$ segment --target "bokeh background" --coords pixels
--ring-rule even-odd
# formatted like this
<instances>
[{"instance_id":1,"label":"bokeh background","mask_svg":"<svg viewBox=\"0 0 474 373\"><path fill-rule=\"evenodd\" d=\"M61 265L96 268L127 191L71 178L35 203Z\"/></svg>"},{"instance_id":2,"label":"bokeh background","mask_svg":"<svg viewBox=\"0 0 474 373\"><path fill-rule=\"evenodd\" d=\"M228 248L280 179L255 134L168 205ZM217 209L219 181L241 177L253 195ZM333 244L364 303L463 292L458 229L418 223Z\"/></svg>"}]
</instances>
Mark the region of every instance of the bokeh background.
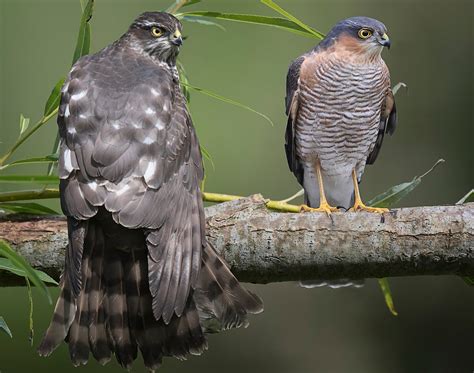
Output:
<instances>
[{"instance_id":1,"label":"bokeh background","mask_svg":"<svg viewBox=\"0 0 474 373\"><path fill-rule=\"evenodd\" d=\"M369 280L363 289L302 289L292 283L251 286L265 301L265 313L252 318L250 328L209 336L209 352L184 362L166 359L161 372L364 372L472 372L474 368L474 292L461 279L450 276L390 279L399 317L390 316L375 280ZM356 15L365 15L380 19L388 26L393 48L383 54L391 70L393 84L404 81L410 89L398 93L399 126L393 138L387 138L376 165L367 168L362 185L363 196L369 198L396 184L423 173L439 158L447 160L401 203L405 206L455 203L474 185L473 170L473 77L474 3L470 0L399 0L315 0L300 1L278 0L279 4L307 23L326 33L337 20ZM213 156L215 169L207 165L207 191L244 195L260 192L268 198L283 199L300 189L287 167L283 147L285 120L283 102L286 71L291 60L311 48L318 41L273 28L220 21L227 31L186 22L183 33L188 37L180 55L192 83L249 105L270 116L276 124L272 127L257 115L193 92L190 106L201 142ZM35 120L41 116L45 100L56 81L68 71L76 39L80 11L79 0L0 0L0 154L17 138L19 113ZM0 288L0 313L10 325L15 338L0 334L0 369L2 373L36 371L61 372L72 371L64 345L49 359L39 358L28 342L28 309L26 288ZM121 36L136 15L144 11L165 9L169 2L161 0L149 1L97 0L92 25L92 50L96 51ZM256 0L213 1L206 0L190 9L276 15ZM57 126L52 121L18 151L17 158L50 154ZM35 314L36 346L49 321L52 308L36 293ZM103 368L93 361L78 370L86 372L111 372L120 370L115 361ZM35 173L44 172L44 167L24 167L10 172ZM2 191L21 186L0 185ZM132 371L144 371L139 361ZM50 201L49 205L60 210L56 201Z\"/></svg>"}]
</instances>

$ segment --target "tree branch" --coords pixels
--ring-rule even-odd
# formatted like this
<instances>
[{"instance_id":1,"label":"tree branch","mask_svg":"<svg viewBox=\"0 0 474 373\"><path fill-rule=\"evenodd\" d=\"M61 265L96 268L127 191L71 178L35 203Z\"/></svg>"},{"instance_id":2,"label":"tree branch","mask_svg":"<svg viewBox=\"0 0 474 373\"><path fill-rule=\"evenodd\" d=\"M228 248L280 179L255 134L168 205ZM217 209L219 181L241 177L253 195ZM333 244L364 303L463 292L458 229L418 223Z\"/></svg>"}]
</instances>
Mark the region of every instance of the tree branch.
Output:
<instances>
[{"instance_id":1,"label":"tree branch","mask_svg":"<svg viewBox=\"0 0 474 373\"><path fill-rule=\"evenodd\" d=\"M451 274L465 276L474 276L474 203L457 206L420 207L396 209L383 215L361 212L348 212L334 213L330 216L320 213L303 213L297 214L273 212L266 208L264 199L259 195L215 205L206 208L208 238L227 261L238 278L242 281L260 283L316 279L387 277L398 276ZM57 278L63 267L64 251L67 241L66 223L63 217L28 217L0 218L0 238L6 240L36 268L44 271ZM23 284L23 278L11 279L7 283ZM1 284L5 285L6 277L0 277Z\"/></svg>"}]
</instances>

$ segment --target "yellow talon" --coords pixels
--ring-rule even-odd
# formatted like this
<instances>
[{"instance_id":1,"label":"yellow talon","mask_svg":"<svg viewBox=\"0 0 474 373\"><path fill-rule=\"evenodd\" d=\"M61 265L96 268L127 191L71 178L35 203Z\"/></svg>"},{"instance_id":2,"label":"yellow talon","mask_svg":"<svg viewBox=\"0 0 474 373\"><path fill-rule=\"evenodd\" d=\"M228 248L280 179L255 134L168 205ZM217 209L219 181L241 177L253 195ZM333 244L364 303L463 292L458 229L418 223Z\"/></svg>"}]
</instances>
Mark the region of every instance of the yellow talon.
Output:
<instances>
[{"instance_id":1,"label":"yellow talon","mask_svg":"<svg viewBox=\"0 0 474 373\"><path fill-rule=\"evenodd\" d=\"M362 203L362 201L356 201L356 202L352 208L349 211L353 212L358 211L364 211L383 214L384 213L389 212L389 209L385 208L369 207Z\"/></svg>"},{"instance_id":2,"label":"yellow talon","mask_svg":"<svg viewBox=\"0 0 474 373\"><path fill-rule=\"evenodd\" d=\"M306 205L305 204L300 206L300 211L303 212L324 212L328 214L329 215L333 212L337 212L338 208L330 206L326 201L323 201L318 208L313 208Z\"/></svg>"},{"instance_id":3,"label":"yellow talon","mask_svg":"<svg viewBox=\"0 0 474 373\"><path fill-rule=\"evenodd\" d=\"M383 214L384 213L389 212L389 209L385 208L370 207L365 205L362 201L360 195L357 178L356 175L355 170L353 170L352 175L354 187L354 191L355 199L354 205L349 211L353 212L358 211L364 211Z\"/></svg>"}]
</instances>

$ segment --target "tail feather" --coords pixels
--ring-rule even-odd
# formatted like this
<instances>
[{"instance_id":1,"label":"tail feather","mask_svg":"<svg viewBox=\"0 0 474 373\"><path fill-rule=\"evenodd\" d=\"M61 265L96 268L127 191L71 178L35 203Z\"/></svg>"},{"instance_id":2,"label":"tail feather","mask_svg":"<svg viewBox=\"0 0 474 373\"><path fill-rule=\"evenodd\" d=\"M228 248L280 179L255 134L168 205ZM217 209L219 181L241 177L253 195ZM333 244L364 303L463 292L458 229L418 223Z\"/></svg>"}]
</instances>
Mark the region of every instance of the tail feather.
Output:
<instances>
[{"instance_id":1,"label":"tail feather","mask_svg":"<svg viewBox=\"0 0 474 373\"><path fill-rule=\"evenodd\" d=\"M76 307L69 284L69 277L62 275L60 283L60 294L55 307L52 320L38 349L39 356L49 356L67 336L71 325L74 320L76 312Z\"/></svg>"},{"instance_id":2,"label":"tail feather","mask_svg":"<svg viewBox=\"0 0 474 373\"><path fill-rule=\"evenodd\" d=\"M112 228L92 219L88 223L88 229L84 244L81 267L81 289L78 296L74 298L67 266L61 280L61 293L56 305L52 321L38 349L40 355L47 356L64 340L69 343L71 360L75 366L87 363L90 352L102 365L108 362L113 354L123 367L129 368L140 350L146 367L151 370L159 369L164 355L184 359L189 354L199 355L208 348L205 333L247 325L247 313L260 313L263 309L261 299L241 286L211 246L205 246L201 257L201 268L196 286L189 289L189 294L180 314L174 313L169 320L156 319L153 312L153 299L149 284L148 254L143 232L127 230L127 237L118 235L118 229L111 232ZM119 240L122 245L117 249ZM184 281L192 282L187 277Z\"/></svg>"},{"instance_id":3,"label":"tail feather","mask_svg":"<svg viewBox=\"0 0 474 373\"><path fill-rule=\"evenodd\" d=\"M206 327L206 332L214 332L248 325L247 314L250 313L255 314L263 311L263 303L260 298L243 287L232 274L227 265L217 254L214 249L209 243L203 250L202 258L203 263L200 275L194 296L203 323Z\"/></svg>"},{"instance_id":4,"label":"tail feather","mask_svg":"<svg viewBox=\"0 0 474 373\"><path fill-rule=\"evenodd\" d=\"M95 234L96 240L91 261L91 280L87 282L85 291L89 294L89 344L91 352L95 359L102 365L106 364L111 358L111 350L109 346L110 342L108 336L105 323L106 321L106 305L104 287L104 238L101 230L97 228Z\"/></svg>"},{"instance_id":5,"label":"tail feather","mask_svg":"<svg viewBox=\"0 0 474 373\"><path fill-rule=\"evenodd\" d=\"M88 293L81 291L78 297L76 314L73 322L70 328L68 338L70 357L73 364L75 366L83 365L87 363L89 356L89 344L88 340L89 326L88 328L89 320L89 308L88 304L89 298ZM90 266L90 256L86 255L84 258L82 264L82 269L85 279L84 283L90 282L91 269Z\"/></svg>"},{"instance_id":6,"label":"tail feather","mask_svg":"<svg viewBox=\"0 0 474 373\"><path fill-rule=\"evenodd\" d=\"M109 249L106 252L106 261L105 265L106 277L106 295L108 314L108 326L112 342L113 349L119 364L126 368L130 368L132 362L136 359L137 353L137 348L136 341L131 338L129 326L127 303L125 285L125 279L120 252Z\"/></svg>"}]
</instances>

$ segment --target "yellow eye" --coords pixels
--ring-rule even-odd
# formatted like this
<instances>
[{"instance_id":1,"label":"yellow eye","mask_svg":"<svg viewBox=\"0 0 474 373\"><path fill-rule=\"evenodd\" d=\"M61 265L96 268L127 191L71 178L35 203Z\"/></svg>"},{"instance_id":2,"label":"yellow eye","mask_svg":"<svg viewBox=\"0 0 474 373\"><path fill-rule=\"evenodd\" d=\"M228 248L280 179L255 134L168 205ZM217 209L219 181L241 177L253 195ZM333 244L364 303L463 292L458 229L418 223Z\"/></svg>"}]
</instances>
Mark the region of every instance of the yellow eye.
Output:
<instances>
[{"instance_id":1,"label":"yellow eye","mask_svg":"<svg viewBox=\"0 0 474 373\"><path fill-rule=\"evenodd\" d=\"M367 39L372 35L372 31L369 29L363 28L359 30L358 35L361 39Z\"/></svg>"},{"instance_id":2,"label":"yellow eye","mask_svg":"<svg viewBox=\"0 0 474 373\"><path fill-rule=\"evenodd\" d=\"M160 28L156 27L152 27L151 30L151 34L155 37L159 37L163 35L163 31Z\"/></svg>"}]
</instances>

